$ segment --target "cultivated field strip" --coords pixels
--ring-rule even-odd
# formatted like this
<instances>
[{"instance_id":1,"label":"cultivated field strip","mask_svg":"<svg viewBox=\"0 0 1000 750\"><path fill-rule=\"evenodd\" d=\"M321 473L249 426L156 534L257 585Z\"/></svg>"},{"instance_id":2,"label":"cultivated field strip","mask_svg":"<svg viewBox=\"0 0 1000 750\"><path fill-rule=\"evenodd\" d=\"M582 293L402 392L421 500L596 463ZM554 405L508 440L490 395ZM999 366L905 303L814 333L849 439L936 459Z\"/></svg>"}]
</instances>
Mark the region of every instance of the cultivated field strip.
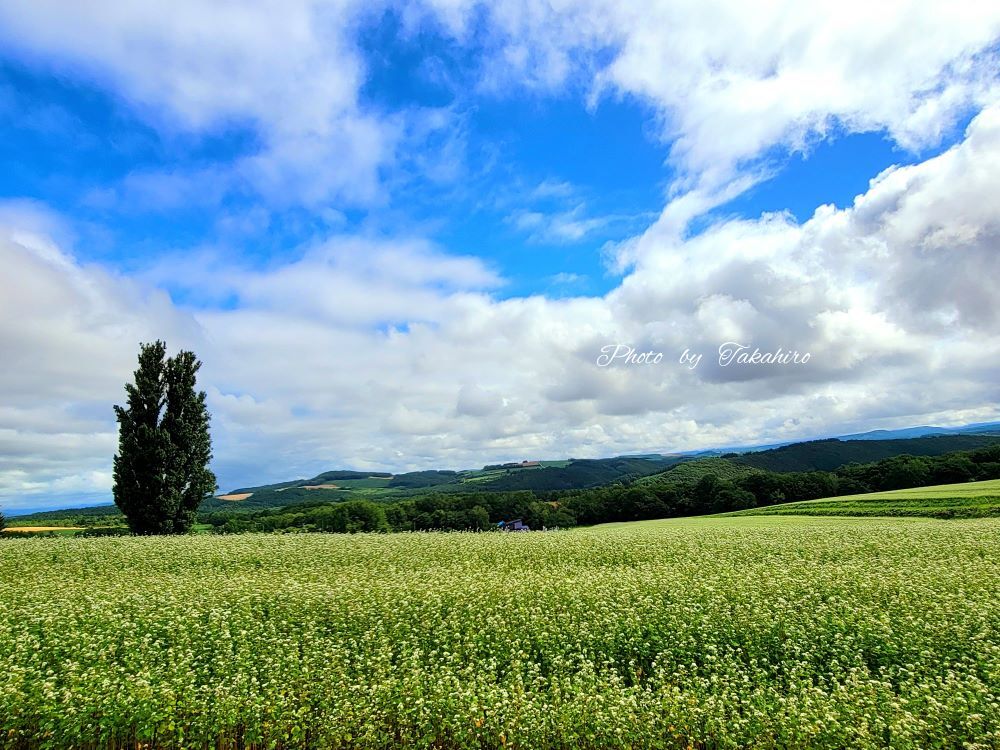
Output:
<instances>
[{"instance_id":1,"label":"cultivated field strip","mask_svg":"<svg viewBox=\"0 0 1000 750\"><path fill-rule=\"evenodd\" d=\"M733 516L758 515L784 516L799 515L824 516L914 516L949 519L956 518L1000 517L1000 480L984 481L922 487L841 496L789 503L784 503L727 514Z\"/></svg>"}]
</instances>

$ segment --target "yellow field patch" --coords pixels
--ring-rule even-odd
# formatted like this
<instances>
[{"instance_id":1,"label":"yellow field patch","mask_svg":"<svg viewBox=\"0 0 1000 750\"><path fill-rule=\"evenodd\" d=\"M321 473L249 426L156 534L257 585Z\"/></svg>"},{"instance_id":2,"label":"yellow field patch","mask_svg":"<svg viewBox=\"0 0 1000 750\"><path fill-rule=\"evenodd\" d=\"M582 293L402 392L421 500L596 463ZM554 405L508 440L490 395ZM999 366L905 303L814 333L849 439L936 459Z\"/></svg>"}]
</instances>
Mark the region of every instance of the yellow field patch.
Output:
<instances>
[{"instance_id":1,"label":"yellow field patch","mask_svg":"<svg viewBox=\"0 0 1000 750\"><path fill-rule=\"evenodd\" d=\"M10 532L16 532L20 533L58 531L73 530L81 530L85 527L67 526L20 526L16 527L8 527L3 531Z\"/></svg>"},{"instance_id":2,"label":"yellow field patch","mask_svg":"<svg viewBox=\"0 0 1000 750\"><path fill-rule=\"evenodd\" d=\"M234 494L230 494L218 496L217 495L217 499L227 501L241 501L246 499L250 497L253 493L238 493Z\"/></svg>"}]
</instances>

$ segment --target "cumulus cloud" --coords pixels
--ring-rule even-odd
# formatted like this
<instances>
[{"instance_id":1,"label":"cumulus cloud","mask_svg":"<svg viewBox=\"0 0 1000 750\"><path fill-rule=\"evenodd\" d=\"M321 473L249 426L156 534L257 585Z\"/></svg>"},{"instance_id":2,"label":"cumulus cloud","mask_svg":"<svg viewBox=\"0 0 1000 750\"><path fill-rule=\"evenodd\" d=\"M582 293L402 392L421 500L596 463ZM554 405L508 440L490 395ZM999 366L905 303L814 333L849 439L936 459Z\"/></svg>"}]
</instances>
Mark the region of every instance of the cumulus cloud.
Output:
<instances>
[{"instance_id":1,"label":"cumulus cloud","mask_svg":"<svg viewBox=\"0 0 1000 750\"><path fill-rule=\"evenodd\" d=\"M234 163L226 178L231 184L249 183L273 201L317 204L332 199L363 205L377 198L379 187L378 171L392 156L398 125L362 107L357 93L364 80L364 65L352 34L370 5L353 2L270 1L212 4L183 0L166 7L140 3L62 2L43 0L37 3L0 5L0 26L6 54L57 69L62 74L99 82L165 134L209 134L227 128L249 128L259 141L259 148ZM172 175L158 179L149 175L141 187L156 190L169 189L185 175Z\"/></svg>"},{"instance_id":2,"label":"cumulus cloud","mask_svg":"<svg viewBox=\"0 0 1000 750\"><path fill-rule=\"evenodd\" d=\"M483 74L512 86L543 83L555 87L571 83L588 87L594 104L605 93L635 95L661 111L663 134L672 144L674 160L694 174L723 173L777 145L800 150L837 127L852 131L885 130L906 149L917 149L938 142L964 112L994 100L997 91L995 42L1000 33L1000 9L973 0L946 5L908 0L885 3L798 3L791 0L752 4L718 0L667 0L638 4L588 0L566 4L525 3L520 0L483 4L461 0L428 0L459 38L467 38L469 25L454 23L455 16L473 14L481 7L489 16L490 36Z\"/></svg>"},{"instance_id":3,"label":"cumulus cloud","mask_svg":"<svg viewBox=\"0 0 1000 750\"><path fill-rule=\"evenodd\" d=\"M740 3L729 0L658 0L638 4L596 0L543 4L513 0L485 4L472 0L425 0L446 30L468 45L479 44L481 88L502 96L517 92L585 90L591 108L609 97L628 97L650 106L659 121L654 130L669 146L674 175L664 215L681 235L691 220L773 175L783 158L792 153L807 153L820 141L847 133L882 132L907 151L918 153L947 141L960 121L998 99L1000 11L994 4L968 0L947 4L908 0L881 3L778 0L766 3ZM619 271L629 266L628 242L610 260ZM488 19L484 36L470 33L480 15Z\"/></svg>"},{"instance_id":4,"label":"cumulus cloud","mask_svg":"<svg viewBox=\"0 0 1000 750\"><path fill-rule=\"evenodd\" d=\"M226 487L342 466L392 470L436 466L465 467L495 460L679 449L789 439L883 424L972 421L996 417L1000 322L986 301L997 273L997 217L974 198L1000 191L1000 115L991 107L974 119L963 142L931 160L883 173L849 208L821 207L802 225L784 214L722 223L685 242L663 237L654 227L637 241L637 267L606 297L497 299L489 293L498 277L474 259L450 256L419 240L340 240L305 249L298 260L266 271L231 268L221 275L240 295L241 305L184 311L154 288L76 262L68 252L34 233L9 233L3 244L0 349L12 355L2 373L4 465L0 471L0 493L8 504L52 483L83 493L106 486L115 430L110 410L131 370L138 341L164 336L172 346L192 346L205 362L203 377L214 419L217 465ZM714 351L730 339L769 351L779 347L812 353L809 366L721 368ZM596 366L601 346L620 342L666 353L661 365ZM676 362L684 348L705 354L694 370ZM182 272L176 283L205 283Z\"/></svg>"},{"instance_id":5,"label":"cumulus cloud","mask_svg":"<svg viewBox=\"0 0 1000 750\"><path fill-rule=\"evenodd\" d=\"M505 97L525 90L584 90L595 107L604 96L631 96L648 103L659 116L659 130L680 173L674 195L700 190L700 202L719 202L726 185L751 171L762 179L772 149L806 151L818 140L840 132L886 131L902 148L917 150L938 144L964 116L996 100L1000 9L975 0L946 4L907 0L883 3L803 2L737 3L727 0L659 0L639 5L597 0L552 4L507 0L482 4L476 0L424 0L404 7L353 0L256 0L235 4L211 4L182 0L166 8L135 3L38 2L0 6L0 27L6 54L101 84L165 133L205 134L224 129L249 129L258 147L242 157L217 183L230 190L249 183L275 204L300 203L315 206L334 200L362 206L380 198L380 172L397 161L399 145L428 115L415 111L409 127L403 113L381 113L364 102L361 92L369 74L357 37L389 11L401 17L405 34L428 28L456 40L467 52L481 90ZM161 198L186 175L142 176L135 186ZM544 191L563 190L558 180L538 187ZM454 126L456 113L435 112ZM461 77L450 84L458 92L465 84Z\"/></svg>"}]
</instances>

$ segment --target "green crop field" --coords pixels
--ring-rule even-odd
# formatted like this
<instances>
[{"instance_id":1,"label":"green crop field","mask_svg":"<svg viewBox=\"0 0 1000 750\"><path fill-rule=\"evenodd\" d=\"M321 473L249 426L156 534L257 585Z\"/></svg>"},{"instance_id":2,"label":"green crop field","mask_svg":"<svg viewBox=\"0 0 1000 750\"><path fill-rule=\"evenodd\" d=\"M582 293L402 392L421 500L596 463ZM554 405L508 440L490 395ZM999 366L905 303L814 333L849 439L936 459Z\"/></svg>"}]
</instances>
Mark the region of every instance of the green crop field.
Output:
<instances>
[{"instance_id":1,"label":"green crop field","mask_svg":"<svg viewBox=\"0 0 1000 750\"><path fill-rule=\"evenodd\" d=\"M754 518L678 520L545 533L191 536L178 538L21 539L0 541L0 747L395 748L996 748L1000 742L1000 520Z\"/></svg>"},{"instance_id":2,"label":"green crop field","mask_svg":"<svg viewBox=\"0 0 1000 750\"><path fill-rule=\"evenodd\" d=\"M492 480L493 479L504 476L508 470L477 470L475 471L463 472L460 476L461 483L468 483Z\"/></svg>"},{"instance_id":3,"label":"green crop field","mask_svg":"<svg viewBox=\"0 0 1000 750\"><path fill-rule=\"evenodd\" d=\"M804 515L827 516L919 516L943 518L966 518L1000 516L1000 480L933 486L836 497L776 505L736 512L728 515Z\"/></svg>"}]
</instances>

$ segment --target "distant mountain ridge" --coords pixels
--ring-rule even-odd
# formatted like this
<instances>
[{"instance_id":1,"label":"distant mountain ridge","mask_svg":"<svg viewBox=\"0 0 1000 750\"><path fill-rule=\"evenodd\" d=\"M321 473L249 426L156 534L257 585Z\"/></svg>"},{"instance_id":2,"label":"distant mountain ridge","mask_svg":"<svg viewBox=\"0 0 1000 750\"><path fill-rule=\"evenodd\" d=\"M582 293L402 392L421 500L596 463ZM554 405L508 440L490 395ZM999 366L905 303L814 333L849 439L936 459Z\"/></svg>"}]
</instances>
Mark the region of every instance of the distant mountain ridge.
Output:
<instances>
[{"instance_id":1,"label":"distant mountain ridge","mask_svg":"<svg viewBox=\"0 0 1000 750\"><path fill-rule=\"evenodd\" d=\"M973 434L991 434L1000 433L1000 422L988 422L972 424L960 427L944 427L922 426L892 430L876 430L852 435L840 436L840 440L870 440L893 439L904 439L936 435Z\"/></svg>"}]
</instances>

